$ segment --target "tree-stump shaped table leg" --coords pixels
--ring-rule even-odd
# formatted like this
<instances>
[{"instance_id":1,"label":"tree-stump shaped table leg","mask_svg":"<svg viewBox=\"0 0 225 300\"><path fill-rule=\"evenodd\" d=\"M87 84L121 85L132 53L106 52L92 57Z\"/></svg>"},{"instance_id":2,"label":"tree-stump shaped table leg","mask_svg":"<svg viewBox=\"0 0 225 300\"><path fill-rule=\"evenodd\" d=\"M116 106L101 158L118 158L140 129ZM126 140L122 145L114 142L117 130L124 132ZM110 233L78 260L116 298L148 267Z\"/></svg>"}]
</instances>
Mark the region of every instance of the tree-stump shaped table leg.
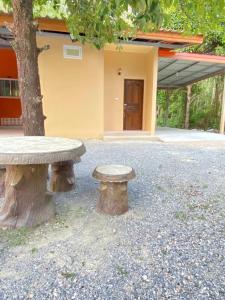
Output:
<instances>
[{"instance_id":1,"label":"tree-stump shaped table leg","mask_svg":"<svg viewBox=\"0 0 225 300\"><path fill-rule=\"evenodd\" d=\"M0 212L0 227L16 228L23 227L32 227L47 221L55 215L55 206L52 200L52 195L47 192L47 175L48 165L15 165L6 167L5 188L5 201L2 209Z\"/></svg>"},{"instance_id":2,"label":"tree-stump shaped table leg","mask_svg":"<svg viewBox=\"0 0 225 300\"><path fill-rule=\"evenodd\" d=\"M128 211L128 203L127 186L127 182L101 182L99 190L100 192L100 197L97 203L97 211L112 215L120 215Z\"/></svg>"},{"instance_id":3,"label":"tree-stump shaped table leg","mask_svg":"<svg viewBox=\"0 0 225 300\"><path fill-rule=\"evenodd\" d=\"M5 192L5 174L6 170L5 167L1 166L0 167L0 197L3 197Z\"/></svg>"},{"instance_id":4,"label":"tree-stump shaped table leg","mask_svg":"<svg viewBox=\"0 0 225 300\"><path fill-rule=\"evenodd\" d=\"M50 185L51 191L56 192L67 192L72 190L75 186L75 176L73 166L75 161L71 160L69 161L64 161L55 163L51 165L51 172Z\"/></svg>"}]
</instances>

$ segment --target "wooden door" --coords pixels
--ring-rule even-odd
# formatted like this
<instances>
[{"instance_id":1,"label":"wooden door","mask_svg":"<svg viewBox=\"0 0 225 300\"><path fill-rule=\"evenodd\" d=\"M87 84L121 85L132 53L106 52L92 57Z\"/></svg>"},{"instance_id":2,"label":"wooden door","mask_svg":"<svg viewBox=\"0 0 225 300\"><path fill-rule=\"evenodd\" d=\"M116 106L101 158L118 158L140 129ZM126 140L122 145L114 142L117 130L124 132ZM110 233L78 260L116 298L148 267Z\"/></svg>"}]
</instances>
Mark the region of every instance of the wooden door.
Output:
<instances>
[{"instance_id":1,"label":"wooden door","mask_svg":"<svg viewBox=\"0 0 225 300\"><path fill-rule=\"evenodd\" d=\"M142 128L143 105L144 80L125 79L124 86L124 130L141 130Z\"/></svg>"}]
</instances>

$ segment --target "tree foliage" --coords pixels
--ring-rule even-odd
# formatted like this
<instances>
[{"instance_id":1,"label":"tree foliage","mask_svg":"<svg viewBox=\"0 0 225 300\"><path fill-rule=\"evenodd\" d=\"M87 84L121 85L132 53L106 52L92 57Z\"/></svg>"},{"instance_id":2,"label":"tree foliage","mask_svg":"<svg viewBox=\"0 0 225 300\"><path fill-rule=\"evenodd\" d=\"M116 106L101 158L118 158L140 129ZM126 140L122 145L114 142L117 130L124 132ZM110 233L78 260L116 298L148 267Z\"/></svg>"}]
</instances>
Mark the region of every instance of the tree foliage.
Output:
<instances>
[{"instance_id":1,"label":"tree foliage","mask_svg":"<svg viewBox=\"0 0 225 300\"><path fill-rule=\"evenodd\" d=\"M65 9L61 16L67 21L69 29L74 40L80 41L82 43L88 43L92 44L99 49L103 47L105 43L119 43L121 38L123 39L132 38L135 34L137 29L141 28L143 30L151 31L159 27L163 16L163 12L158 0L113 0L109 1L103 0L97 0L93 1L87 0L65 0L64 5Z\"/></svg>"},{"instance_id":2,"label":"tree foliage","mask_svg":"<svg viewBox=\"0 0 225 300\"><path fill-rule=\"evenodd\" d=\"M183 89L179 90L174 90L169 92L169 100L168 119L166 119L166 104L167 94L166 96L167 91L165 90L158 90L157 97L157 125L159 126L163 126L179 128L183 128L184 124L185 107L185 103L186 91Z\"/></svg>"},{"instance_id":3,"label":"tree foliage","mask_svg":"<svg viewBox=\"0 0 225 300\"><path fill-rule=\"evenodd\" d=\"M225 55L225 0L221 0L219 1L180 1L180 5L172 5L168 11L170 16L163 19L163 28L193 33L204 33L204 40L203 44L178 50L180 51L209 54ZM218 129L220 120L221 105L223 85L223 76L217 76L197 83L193 85L192 90L193 101L191 102L190 115L190 128L209 129ZM165 122L165 114L166 96L165 91L159 91L157 96L158 110L158 125L163 126L180 127L181 129L184 125L185 111L186 95L186 91L181 89L172 91L170 95L169 117L166 125Z\"/></svg>"},{"instance_id":4,"label":"tree foliage","mask_svg":"<svg viewBox=\"0 0 225 300\"><path fill-rule=\"evenodd\" d=\"M172 1L162 1L162 6L164 2L170 2L172 5L166 5L164 9L166 12L165 17L163 21L163 28L178 30L184 30L185 32L196 33L201 33L205 35L209 30L215 30L219 32L224 32L225 26L225 0L216 0L218 1L210 0L174 0Z\"/></svg>"},{"instance_id":5,"label":"tree foliage","mask_svg":"<svg viewBox=\"0 0 225 300\"><path fill-rule=\"evenodd\" d=\"M55 17L65 19L68 24L69 29L74 39L83 43L86 42L93 44L98 48L103 47L105 43L120 42L120 38L130 38L134 37L137 30L148 31L156 30L161 27L168 29L183 31L186 33L201 33L206 34L213 31L222 36L223 41L225 41L225 0L151 0L33 0L33 11L35 16L42 16ZM8 0L0 0L0 10L4 8L9 11L12 1ZM26 5L26 0L21 0Z\"/></svg>"},{"instance_id":6,"label":"tree foliage","mask_svg":"<svg viewBox=\"0 0 225 300\"><path fill-rule=\"evenodd\" d=\"M197 83L192 86L192 99L190 111L190 128L194 128L201 129L205 130L212 129L218 130L219 128L222 98L224 79L224 75L216 76L215 77L204 80ZM166 90L159 90L157 96L157 122L158 126L164 126L182 128L184 127L185 113L186 93L186 89L175 89L170 92L169 114L167 122L165 122L166 106Z\"/></svg>"}]
</instances>

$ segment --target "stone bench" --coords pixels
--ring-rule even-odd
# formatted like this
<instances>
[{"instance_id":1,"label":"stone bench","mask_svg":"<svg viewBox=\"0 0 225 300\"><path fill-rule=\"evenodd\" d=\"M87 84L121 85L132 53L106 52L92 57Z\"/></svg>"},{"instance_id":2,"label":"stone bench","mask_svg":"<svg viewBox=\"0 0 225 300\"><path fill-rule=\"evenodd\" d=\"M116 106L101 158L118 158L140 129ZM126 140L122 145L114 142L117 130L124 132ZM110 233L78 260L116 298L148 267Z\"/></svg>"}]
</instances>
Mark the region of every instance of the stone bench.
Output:
<instances>
[{"instance_id":1,"label":"stone bench","mask_svg":"<svg viewBox=\"0 0 225 300\"><path fill-rule=\"evenodd\" d=\"M99 190L100 192L100 196L97 203L97 211L105 213L111 215L119 215L124 213L128 211L128 202L127 185L129 180L135 178L135 171L131 167L123 165L103 165L95 168L93 173L93 177L99 181L100 181L100 186Z\"/></svg>"}]
</instances>

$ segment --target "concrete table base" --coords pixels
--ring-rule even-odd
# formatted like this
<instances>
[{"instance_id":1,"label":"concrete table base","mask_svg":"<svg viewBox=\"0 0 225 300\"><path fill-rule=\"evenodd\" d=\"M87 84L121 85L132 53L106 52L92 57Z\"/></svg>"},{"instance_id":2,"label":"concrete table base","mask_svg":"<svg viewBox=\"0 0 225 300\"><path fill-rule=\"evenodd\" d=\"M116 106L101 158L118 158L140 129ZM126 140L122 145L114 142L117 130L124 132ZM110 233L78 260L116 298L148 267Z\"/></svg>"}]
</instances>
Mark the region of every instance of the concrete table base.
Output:
<instances>
[{"instance_id":1,"label":"concrete table base","mask_svg":"<svg viewBox=\"0 0 225 300\"><path fill-rule=\"evenodd\" d=\"M6 170L5 167L1 166L0 167L0 197L4 197L5 185L5 174Z\"/></svg>"},{"instance_id":2,"label":"concrete table base","mask_svg":"<svg viewBox=\"0 0 225 300\"><path fill-rule=\"evenodd\" d=\"M51 170L50 187L51 191L56 192L67 192L72 190L75 186L75 176L73 168L74 163L71 159L70 161L62 162L55 163L51 165Z\"/></svg>"},{"instance_id":3,"label":"concrete table base","mask_svg":"<svg viewBox=\"0 0 225 300\"><path fill-rule=\"evenodd\" d=\"M29 227L38 225L52 218L55 214L55 206L52 199L52 195L47 192L47 175L48 165L44 164L44 165L38 164L40 165L14 165L6 167L5 186L5 201L2 209L0 213L0 226L3 227L13 228L17 227Z\"/></svg>"}]
</instances>

